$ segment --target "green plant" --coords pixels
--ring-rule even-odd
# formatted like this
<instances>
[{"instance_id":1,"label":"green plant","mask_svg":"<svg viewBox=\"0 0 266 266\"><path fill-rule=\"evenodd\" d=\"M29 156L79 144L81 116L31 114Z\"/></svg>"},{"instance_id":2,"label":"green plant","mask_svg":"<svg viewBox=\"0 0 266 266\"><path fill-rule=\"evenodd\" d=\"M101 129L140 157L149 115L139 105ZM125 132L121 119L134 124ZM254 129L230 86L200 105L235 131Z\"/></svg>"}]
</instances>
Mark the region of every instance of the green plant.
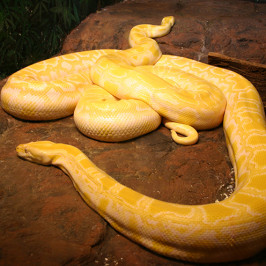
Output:
<instances>
[{"instance_id":1,"label":"green plant","mask_svg":"<svg viewBox=\"0 0 266 266\"><path fill-rule=\"evenodd\" d=\"M26 0L2 0L0 3L0 79L28 65L52 56L59 52L61 47L62 42L66 34L91 12L95 12L97 8L100 8L107 4L118 2L114 0Z\"/></svg>"}]
</instances>

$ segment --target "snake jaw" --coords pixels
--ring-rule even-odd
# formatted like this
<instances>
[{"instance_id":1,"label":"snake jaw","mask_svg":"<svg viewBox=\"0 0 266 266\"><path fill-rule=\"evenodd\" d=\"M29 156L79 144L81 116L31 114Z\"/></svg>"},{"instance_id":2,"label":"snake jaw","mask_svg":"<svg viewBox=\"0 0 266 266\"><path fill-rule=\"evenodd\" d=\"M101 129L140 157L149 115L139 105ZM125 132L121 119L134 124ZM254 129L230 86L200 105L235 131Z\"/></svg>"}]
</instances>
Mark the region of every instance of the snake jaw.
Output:
<instances>
[{"instance_id":1,"label":"snake jaw","mask_svg":"<svg viewBox=\"0 0 266 266\"><path fill-rule=\"evenodd\" d=\"M50 165L52 162L53 158L52 156L48 156L47 151L44 149L45 145L43 144L47 144L51 142L43 141L45 142L41 142L35 143L37 142L32 142L25 144L21 144L16 147L16 151L18 156L28 161L44 165Z\"/></svg>"},{"instance_id":2,"label":"snake jaw","mask_svg":"<svg viewBox=\"0 0 266 266\"><path fill-rule=\"evenodd\" d=\"M17 146L16 149L17 155L22 158L24 158L28 160L28 157L30 160L30 157L28 155L28 151L26 145L27 144L21 144Z\"/></svg>"}]
</instances>

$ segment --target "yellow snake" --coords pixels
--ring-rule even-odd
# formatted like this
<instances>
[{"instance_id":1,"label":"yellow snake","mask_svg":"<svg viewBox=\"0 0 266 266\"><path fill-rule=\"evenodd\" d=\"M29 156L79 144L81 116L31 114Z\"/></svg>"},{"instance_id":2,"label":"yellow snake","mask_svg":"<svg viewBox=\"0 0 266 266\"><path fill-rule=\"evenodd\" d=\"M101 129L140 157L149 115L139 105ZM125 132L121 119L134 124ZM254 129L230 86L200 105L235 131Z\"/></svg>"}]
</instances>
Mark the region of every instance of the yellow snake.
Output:
<instances>
[{"instance_id":1,"label":"yellow snake","mask_svg":"<svg viewBox=\"0 0 266 266\"><path fill-rule=\"evenodd\" d=\"M161 26L145 25L138 25L131 30L130 44L134 47L125 51L103 50L77 53L54 58L38 63L19 71L11 76L1 93L2 107L9 113L20 118L36 120L53 119L72 114L76 106L75 121L81 132L97 139L109 141L118 141L141 135L155 129L160 123L160 115L166 118L165 125L188 137L180 137L172 131L173 138L178 142L189 144L197 142L197 135L194 129L205 129L217 126L222 120L229 154L236 173L236 190L230 197L221 202L203 205L189 206L164 202L147 197L122 185L98 168L79 150L72 146L45 141L22 144L17 147L18 156L34 162L47 165L52 164L61 168L72 180L83 199L116 229L131 239L160 254L179 259L196 262L221 262L243 259L252 256L266 247L266 130L264 110L258 93L250 82L236 73L177 56L161 55L157 43L149 38L167 34L173 24L173 17L163 18ZM84 121L87 118L92 125L96 119L95 129ZM110 122L117 121L120 130ZM93 116L97 113L101 114L99 120ZM59 106L61 102L67 103L66 107ZM136 134L134 127L141 128ZM104 95L97 98L94 93ZM107 115L102 114L105 108ZM151 114L152 120L147 119ZM105 91L111 92L113 96Z\"/></svg>"}]
</instances>

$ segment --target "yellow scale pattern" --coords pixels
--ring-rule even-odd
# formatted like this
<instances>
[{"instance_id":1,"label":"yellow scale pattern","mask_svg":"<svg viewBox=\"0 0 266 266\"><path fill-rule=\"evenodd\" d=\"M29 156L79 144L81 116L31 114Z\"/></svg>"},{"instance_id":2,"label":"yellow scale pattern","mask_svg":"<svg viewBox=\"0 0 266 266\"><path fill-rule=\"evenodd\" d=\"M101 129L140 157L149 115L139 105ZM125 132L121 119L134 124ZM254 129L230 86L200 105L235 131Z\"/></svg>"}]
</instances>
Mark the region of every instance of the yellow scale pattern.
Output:
<instances>
[{"instance_id":1,"label":"yellow scale pattern","mask_svg":"<svg viewBox=\"0 0 266 266\"><path fill-rule=\"evenodd\" d=\"M35 120L53 119L69 115L75 111L75 121L81 132L97 139L108 141L117 141L135 137L155 129L161 122L160 116L164 117L166 125L188 137L179 137L172 131L175 141L186 144L191 144L197 142L197 133L192 127L199 129L211 128L219 125L222 120L229 154L235 170L237 187L234 193L224 201L205 205L189 206L164 202L150 198L122 185L98 168L79 150L72 146L45 141L22 144L17 147L17 155L30 161L46 165L52 164L61 168L72 180L74 185L88 205L94 209L108 221L113 227L133 240L156 252L174 258L196 262L221 262L243 259L252 256L266 247L266 133L265 116L261 100L255 88L248 80L233 72L177 56L162 55L156 42L150 38L167 34L174 23L173 17L165 17L160 26L146 25L138 25L131 30L129 42L133 48L124 51L106 50L83 52L52 58L23 69L11 76L1 93L2 107L9 113L19 118ZM115 107L115 117L102 114L93 118L93 114L106 110L109 115ZM132 122L128 122L130 134L124 126L126 118L121 113L132 117ZM108 120L117 121L117 126L112 130L112 122L105 126ZM95 119L99 129L95 130L93 125ZM144 127L137 134L133 129ZM85 119L90 121L88 126Z\"/></svg>"}]
</instances>

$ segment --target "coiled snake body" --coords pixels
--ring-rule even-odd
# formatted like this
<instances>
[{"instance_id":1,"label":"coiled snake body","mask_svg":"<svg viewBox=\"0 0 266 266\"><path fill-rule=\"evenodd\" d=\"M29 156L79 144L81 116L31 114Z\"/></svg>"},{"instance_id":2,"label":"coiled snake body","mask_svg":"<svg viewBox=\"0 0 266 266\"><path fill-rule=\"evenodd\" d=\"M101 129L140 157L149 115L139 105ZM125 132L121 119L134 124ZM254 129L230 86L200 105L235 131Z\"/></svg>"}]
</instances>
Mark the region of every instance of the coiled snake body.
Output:
<instances>
[{"instance_id":1,"label":"coiled snake body","mask_svg":"<svg viewBox=\"0 0 266 266\"><path fill-rule=\"evenodd\" d=\"M222 120L229 154L235 170L237 187L234 193L224 201L205 205L189 206L164 202L147 197L120 184L97 167L79 150L72 146L45 141L22 144L17 147L18 155L30 161L46 165L51 164L58 166L69 175L83 199L116 229L128 237L154 251L173 258L197 262L219 262L243 259L253 255L266 247L266 131L264 110L259 96L253 85L243 77L233 72L177 56L162 55L156 42L150 38L167 34L173 24L173 17L165 17L160 26L138 25L131 30L130 43L133 48L124 51L112 50L102 50L76 53L50 59L23 69L11 76L1 93L2 107L9 113L19 118L32 120L55 119L72 114L75 108L74 120L81 132L96 139L108 141L121 141L141 135L155 129L161 122L161 116L165 117L164 124L173 130L172 135L175 141L184 144L191 144L197 142L197 133L194 129L208 129L219 125ZM174 131L182 134L188 137L179 137Z\"/></svg>"}]
</instances>

